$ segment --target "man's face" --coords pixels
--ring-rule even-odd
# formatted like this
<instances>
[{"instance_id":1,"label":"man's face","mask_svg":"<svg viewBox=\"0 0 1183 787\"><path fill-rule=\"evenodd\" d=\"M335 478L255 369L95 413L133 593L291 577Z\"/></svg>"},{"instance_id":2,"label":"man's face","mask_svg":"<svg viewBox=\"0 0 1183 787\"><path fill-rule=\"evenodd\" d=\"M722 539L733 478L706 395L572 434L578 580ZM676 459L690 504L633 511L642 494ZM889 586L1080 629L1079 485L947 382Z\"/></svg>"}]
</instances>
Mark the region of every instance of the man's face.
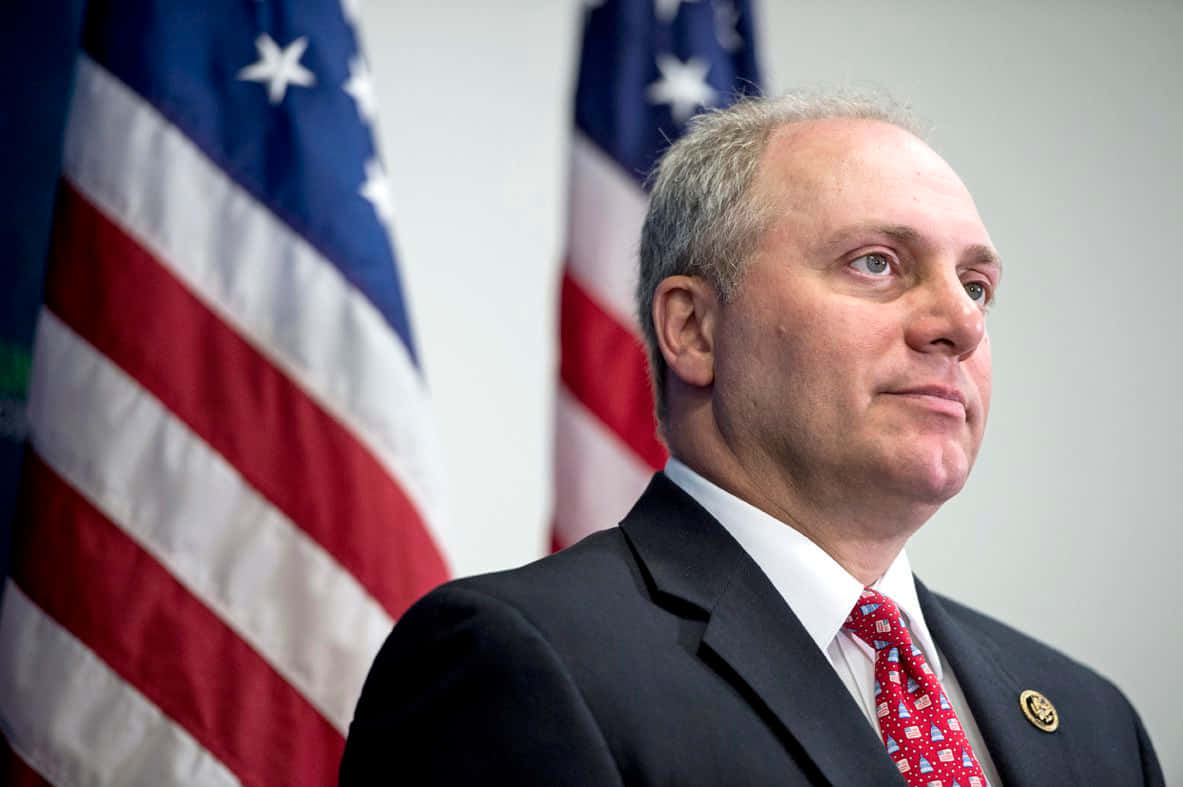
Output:
<instances>
[{"instance_id":1,"label":"man's face","mask_svg":"<svg viewBox=\"0 0 1183 787\"><path fill-rule=\"evenodd\" d=\"M1002 272L970 194L946 163L915 137L887 123L846 119L822 121L781 128L770 139L753 189L773 205L774 217L733 301L723 306L716 332L713 406L723 435L749 473L777 475L819 504L841 504L845 498L871 496L939 505L960 490L975 459L983 434L990 399L991 361L984 315Z\"/></svg>"}]
</instances>

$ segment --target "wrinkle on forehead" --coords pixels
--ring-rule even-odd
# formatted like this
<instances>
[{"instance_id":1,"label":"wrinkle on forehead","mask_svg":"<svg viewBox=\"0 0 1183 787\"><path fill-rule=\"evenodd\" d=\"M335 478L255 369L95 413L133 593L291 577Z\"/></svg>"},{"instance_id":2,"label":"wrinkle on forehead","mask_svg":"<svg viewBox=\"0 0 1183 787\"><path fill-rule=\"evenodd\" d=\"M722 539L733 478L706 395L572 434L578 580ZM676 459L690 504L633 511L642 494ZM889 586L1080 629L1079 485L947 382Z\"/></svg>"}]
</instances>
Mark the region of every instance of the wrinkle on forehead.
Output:
<instances>
[{"instance_id":1,"label":"wrinkle on forehead","mask_svg":"<svg viewBox=\"0 0 1183 787\"><path fill-rule=\"evenodd\" d=\"M914 134L884 121L852 118L833 118L790 124L776 129L770 136L758 171L754 190L777 218L790 220L792 233L814 235L838 229L827 224L843 213L859 213L862 220L894 223L899 217L875 214L887 210L905 211L909 205L936 209L980 230L982 245L990 244L970 192L947 162Z\"/></svg>"},{"instance_id":2,"label":"wrinkle on forehead","mask_svg":"<svg viewBox=\"0 0 1183 787\"><path fill-rule=\"evenodd\" d=\"M854 118L831 118L787 124L773 131L766 145L760 172L787 178L797 183L819 185L824 182L839 186L849 175L874 170L894 171L902 173L905 169L953 184L968 193L953 169L928 145L910 132L884 121Z\"/></svg>"}]
</instances>

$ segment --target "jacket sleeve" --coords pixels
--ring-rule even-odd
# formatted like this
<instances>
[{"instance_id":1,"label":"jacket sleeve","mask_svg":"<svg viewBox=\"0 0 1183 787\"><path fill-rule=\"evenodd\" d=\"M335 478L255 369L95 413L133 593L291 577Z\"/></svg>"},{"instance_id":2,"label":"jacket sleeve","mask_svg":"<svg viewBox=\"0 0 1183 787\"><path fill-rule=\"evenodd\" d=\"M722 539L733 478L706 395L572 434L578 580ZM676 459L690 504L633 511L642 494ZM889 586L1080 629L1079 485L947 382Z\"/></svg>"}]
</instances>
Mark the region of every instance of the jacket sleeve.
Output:
<instances>
[{"instance_id":1,"label":"jacket sleeve","mask_svg":"<svg viewBox=\"0 0 1183 787\"><path fill-rule=\"evenodd\" d=\"M340 785L504 783L522 785L621 785L618 769L604 737L565 666L539 631L514 607L482 592L451 584L429 594L404 615L386 641L368 676L350 728L340 772Z\"/></svg>"},{"instance_id":2,"label":"jacket sleeve","mask_svg":"<svg viewBox=\"0 0 1183 787\"><path fill-rule=\"evenodd\" d=\"M1140 752L1143 778L1143 782L1146 787L1166 787L1163 773L1155 752L1148 735L1137 713L1131 708L1134 716Z\"/></svg>"}]
</instances>

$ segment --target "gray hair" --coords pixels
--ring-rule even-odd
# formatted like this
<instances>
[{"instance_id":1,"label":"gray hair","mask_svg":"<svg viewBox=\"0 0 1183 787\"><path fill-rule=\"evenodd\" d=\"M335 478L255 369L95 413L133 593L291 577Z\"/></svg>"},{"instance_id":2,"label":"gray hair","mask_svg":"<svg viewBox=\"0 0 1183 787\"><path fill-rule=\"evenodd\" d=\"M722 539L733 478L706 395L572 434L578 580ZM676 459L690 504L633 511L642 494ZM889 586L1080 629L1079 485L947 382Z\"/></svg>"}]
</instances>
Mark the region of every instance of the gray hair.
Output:
<instances>
[{"instance_id":1,"label":"gray hair","mask_svg":"<svg viewBox=\"0 0 1183 787\"><path fill-rule=\"evenodd\" d=\"M666 151L650 176L651 194L640 242L640 272L637 290L639 319L649 359L658 423L664 429L666 417L665 382L667 366L657 346L652 310L655 291L661 280L674 275L695 275L711 283L724 303L734 297L747 263L772 215L771 209L748 193L769 135L778 128L793 123L834 118L872 119L889 123L923 137L909 111L884 94L873 92L814 92L800 91L773 98L742 98L730 106L697 115L689 122L687 132Z\"/></svg>"}]
</instances>

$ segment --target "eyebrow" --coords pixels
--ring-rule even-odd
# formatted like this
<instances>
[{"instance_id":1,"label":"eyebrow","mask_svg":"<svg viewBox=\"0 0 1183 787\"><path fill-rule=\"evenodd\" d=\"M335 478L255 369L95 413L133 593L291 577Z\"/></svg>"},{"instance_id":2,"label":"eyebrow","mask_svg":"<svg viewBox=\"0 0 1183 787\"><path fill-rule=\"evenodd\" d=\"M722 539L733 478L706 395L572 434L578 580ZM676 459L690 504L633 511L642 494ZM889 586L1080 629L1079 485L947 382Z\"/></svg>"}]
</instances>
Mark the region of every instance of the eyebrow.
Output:
<instances>
[{"instance_id":1,"label":"eyebrow","mask_svg":"<svg viewBox=\"0 0 1183 787\"><path fill-rule=\"evenodd\" d=\"M902 244L923 246L929 245L923 236L912 227L905 225L874 225L860 225L840 230L822 243L822 249L829 252L848 244L857 237L873 234L886 236ZM962 251L961 258L975 264L993 266L1001 273L1003 265L1000 257L994 249L984 244L973 244Z\"/></svg>"}]
</instances>

